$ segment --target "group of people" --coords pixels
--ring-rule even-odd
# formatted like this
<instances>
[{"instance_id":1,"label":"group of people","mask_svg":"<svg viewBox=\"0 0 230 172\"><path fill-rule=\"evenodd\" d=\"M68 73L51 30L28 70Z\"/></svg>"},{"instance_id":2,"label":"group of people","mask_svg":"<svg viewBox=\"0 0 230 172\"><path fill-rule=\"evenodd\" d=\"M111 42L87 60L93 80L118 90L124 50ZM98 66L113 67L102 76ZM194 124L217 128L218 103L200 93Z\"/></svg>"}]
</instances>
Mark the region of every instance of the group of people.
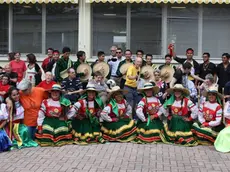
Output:
<instances>
[{"instance_id":1,"label":"group of people","mask_svg":"<svg viewBox=\"0 0 230 172\"><path fill-rule=\"evenodd\" d=\"M26 55L28 63L27 68L24 61L20 60L20 53L9 53L10 63L5 66L4 71L1 71L0 95L1 99L0 122L0 151L5 151L16 148L43 146L59 146L69 144L82 144L116 142L149 143L155 143L178 144L186 146L207 145L214 145L217 150L223 152L229 152L228 138L230 121L230 101L224 101L228 98L229 76L229 56L226 52L222 57L222 63L217 66L209 61L210 53L203 53L204 63L199 65L193 58L194 51L190 48L186 51L187 59L176 57L173 46L169 46L170 54L165 55L165 64L158 66L152 63L154 57L150 54L145 54L145 60L143 50L138 50L133 60L131 50L126 50L123 58L122 48L111 46L111 56L105 60L105 52L98 52L98 58L90 67L86 61L86 55L84 51L78 51L77 60L74 64L69 58L70 48L64 46L61 57L59 51L48 48L48 57L44 60L41 69L37 63L35 55L31 54ZM175 67L171 64L172 58L182 64ZM45 73L44 80L41 76Z\"/></svg>"}]
</instances>

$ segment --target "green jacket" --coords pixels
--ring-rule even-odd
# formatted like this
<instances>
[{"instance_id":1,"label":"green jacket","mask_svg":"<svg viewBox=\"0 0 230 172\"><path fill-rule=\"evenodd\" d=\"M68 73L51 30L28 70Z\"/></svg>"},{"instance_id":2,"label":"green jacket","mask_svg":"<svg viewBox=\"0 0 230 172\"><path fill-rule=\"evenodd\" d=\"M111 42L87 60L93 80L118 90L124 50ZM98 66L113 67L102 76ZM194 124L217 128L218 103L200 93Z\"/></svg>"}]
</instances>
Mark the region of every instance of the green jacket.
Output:
<instances>
[{"instance_id":1,"label":"green jacket","mask_svg":"<svg viewBox=\"0 0 230 172\"><path fill-rule=\"evenodd\" d=\"M119 63L116 73L118 77L122 77L122 73L120 71L120 67L124 64L126 63L126 59L124 60L123 60ZM130 62L132 63L134 61L131 60Z\"/></svg>"},{"instance_id":2,"label":"green jacket","mask_svg":"<svg viewBox=\"0 0 230 172\"><path fill-rule=\"evenodd\" d=\"M59 83L60 82L64 79L62 77L61 79L60 73L65 70L66 70L71 67L73 66L73 62L68 58L66 61L64 58L65 57L61 57L56 63L55 74L56 79Z\"/></svg>"}]
</instances>

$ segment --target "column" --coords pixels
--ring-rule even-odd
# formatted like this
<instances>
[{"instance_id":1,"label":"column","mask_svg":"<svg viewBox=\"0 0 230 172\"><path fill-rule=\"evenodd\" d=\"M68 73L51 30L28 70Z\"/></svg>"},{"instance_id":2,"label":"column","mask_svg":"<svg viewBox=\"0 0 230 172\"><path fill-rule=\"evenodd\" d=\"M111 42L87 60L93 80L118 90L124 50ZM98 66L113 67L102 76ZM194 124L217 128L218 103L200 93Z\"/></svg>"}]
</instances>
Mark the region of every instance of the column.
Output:
<instances>
[{"instance_id":1,"label":"column","mask_svg":"<svg viewBox=\"0 0 230 172\"><path fill-rule=\"evenodd\" d=\"M43 3L42 6L42 54L46 54L46 4Z\"/></svg>"},{"instance_id":2,"label":"column","mask_svg":"<svg viewBox=\"0 0 230 172\"><path fill-rule=\"evenodd\" d=\"M161 36L162 41L161 50L162 58L164 58L164 57L167 53L167 4L163 4L162 11L162 38Z\"/></svg>"},{"instance_id":3,"label":"column","mask_svg":"<svg viewBox=\"0 0 230 172\"><path fill-rule=\"evenodd\" d=\"M202 50L203 52L202 48L203 34L203 6L201 5L199 5L198 12L198 58L202 57Z\"/></svg>"},{"instance_id":4,"label":"column","mask_svg":"<svg viewBox=\"0 0 230 172\"><path fill-rule=\"evenodd\" d=\"M13 50L13 4L11 3L9 4L8 19L8 52L12 52Z\"/></svg>"},{"instance_id":5,"label":"column","mask_svg":"<svg viewBox=\"0 0 230 172\"><path fill-rule=\"evenodd\" d=\"M91 35L92 35L91 28L91 5L90 3L85 1L86 0L79 0L79 16L78 33L78 51L81 50L86 52L86 54L87 58L91 58L92 56L91 52L92 53L91 48L92 42Z\"/></svg>"}]
</instances>

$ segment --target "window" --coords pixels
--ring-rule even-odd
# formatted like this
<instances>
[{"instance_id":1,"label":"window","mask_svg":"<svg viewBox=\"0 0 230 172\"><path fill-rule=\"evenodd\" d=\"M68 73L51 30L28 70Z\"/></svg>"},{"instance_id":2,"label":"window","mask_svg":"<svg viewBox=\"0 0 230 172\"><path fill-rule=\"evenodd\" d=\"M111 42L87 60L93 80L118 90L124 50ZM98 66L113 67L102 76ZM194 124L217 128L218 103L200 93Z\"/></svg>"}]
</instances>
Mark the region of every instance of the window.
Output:
<instances>
[{"instance_id":1,"label":"window","mask_svg":"<svg viewBox=\"0 0 230 172\"><path fill-rule=\"evenodd\" d=\"M168 34L167 36L168 40L167 39L168 44L175 42L175 50L178 55L184 55L186 51L187 48L193 48L195 52L194 53L196 56L198 53L198 5L196 4L180 4L182 5L176 4L170 4L172 5L168 5Z\"/></svg>"},{"instance_id":2,"label":"window","mask_svg":"<svg viewBox=\"0 0 230 172\"><path fill-rule=\"evenodd\" d=\"M47 16L46 23L46 48L53 47L51 48L58 49L60 52L64 46L67 46L71 48L72 53L76 53L77 52L78 44L78 5L72 4L67 4L64 3L60 4L47 4L46 7Z\"/></svg>"},{"instance_id":3,"label":"window","mask_svg":"<svg viewBox=\"0 0 230 172\"><path fill-rule=\"evenodd\" d=\"M93 8L93 22L92 20L93 28L93 55L96 55L98 51L103 51L107 54L110 54L110 47L113 45L117 45L117 46L122 48L123 50L126 49L126 21L127 5L124 3L118 3L120 4L115 3L111 4L112 3L94 3L92 4Z\"/></svg>"},{"instance_id":4,"label":"window","mask_svg":"<svg viewBox=\"0 0 230 172\"><path fill-rule=\"evenodd\" d=\"M131 49L134 51L141 49L146 53L144 54L150 53L156 55L160 55L161 53L161 32L162 10L161 5L157 4L153 4L147 3L148 4L138 3L139 4L133 3L135 4L131 4Z\"/></svg>"},{"instance_id":5,"label":"window","mask_svg":"<svg viewBox=\"0 0 230 172\"><path fill-rule=\"evenodd\" d=\"M228 6L215 4L216 5L204 5L203 8L203 52L209 52L211 56L215 58L220 57L224 53L229 52L230 42L230 16L229 12L230 8Z\"/></svg>"},{"instance_id":6,"label":"window","mask_svg":"<svg viewBox=\"0 0 230 172\"><path fill-rule=\"evenodd\" d=\"M1 4L0 7L0 54L4 54L8 53L8 12L9 6L4 4Z\"/></svg>"},{"instance_id":7,"label":"window","mask_svg":"<svg viewBox=\"0 0 230 172\"><path fill-rule=\"evenodd\" d=\"M22 53L26 53L30 52L37 53L41 53L41 45L42 17L42 8L41 4L17 4L13 5L13 49L14 51L18 51Z\"/></svg>"}]
</instances>

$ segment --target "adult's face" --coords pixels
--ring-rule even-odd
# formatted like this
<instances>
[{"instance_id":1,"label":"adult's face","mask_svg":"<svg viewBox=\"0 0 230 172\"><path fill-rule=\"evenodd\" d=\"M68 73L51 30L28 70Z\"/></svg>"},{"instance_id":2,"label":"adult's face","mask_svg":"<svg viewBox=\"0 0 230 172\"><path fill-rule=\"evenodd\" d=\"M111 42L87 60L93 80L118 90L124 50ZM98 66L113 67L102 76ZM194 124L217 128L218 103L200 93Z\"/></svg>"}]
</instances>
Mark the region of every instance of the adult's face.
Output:
<instances>
[{"instance_id":1,"label":"adult's face","mask_svg":"<svg viewBox=\"0 0 230 172\"><path fill-rule=\"evenodd\" d=\"M143 58L143 54L141 52L137 52L136 58L137 57Z\"/></svg>"},{"instance_id":2,"label":"adult's face","mask_svg":"<svg viewBox=\"0 0 230 172\"><path fill-rule=\"evenodd\" d=\"M75 78L76 77L76 73L74 69L70 69L68 74L71 79Z\"/></svg>"},{"instance_id":3,"label":"adult's face","mask_svg":"<svg viewBox=\"0 0 230 172\"><path fill-rule=\"evenodd\" d=\"M103 55L99 56L98 59L100 61L104 61L105 57L104 53Z\"/></svg>"},{"instance_id":4,"label":"adult's face","mask_svg":"<svg viewBox=\"0 0 230 172\"><path fill-rule=\"evenodd\" d=\"M65 58L69 58L70 54L70 52L67 52L63 54L64 59Z\"/></svg>"},{"instance_id":5,"label":"adult's face","mask_svg":"<svg viewBox=\"0 0 230 172\"><path fill-rule=\"evenodd\" d=\"M155 72L154 75L156 81L158 81L160 78L160 73L159 72Z\"/></svg>"},{"instance_id":6,"label":"adult's face","mask_svg":"<svg viewBox=\"0 0 230 172\"><path fill-rule=\"evenodd\" d=\"M125 54L126 60L131 60L132 54L130 51L126 51Z\"/></svg>"},{"instance_id":7,"label":"adult's face","mask_svg":"<svg viewBox=\"0 0 230 172\"><path fill-rule=\"evenodd\" d=\"M114 46L113 45L110 49L111 54L114 58L116 55L117 48Z\"/></svg>"},{"instance_id":8,"label":"adult's face","mask_svg":"<svg viewBox=\"0 0 230 172\"><path fill-rule=\"evenodd\" d=\"M188 60L192 60L193 59L193 55L194 55L193 51L190 50L186 52L186 55Z\"/></svg>"},{"instance_id":9,"label":"adult's face","mask_svg":"<svg viewBox=\"0 0 230 172\"><path fill-rule=\"evenodd\" d=\"M86 56L84 53L80 58L81 61L85 62Z\"/></svg>"},{"instance_id":10,"label":"adult's face","mask_svg":"<svg viewBox=\"0 0 230 172\"><path fill-rule=\"evenodd\" d=\"M146 59L146 63L149 65L153 64L152 63L152 56L147 56Z\"/></svg>"},{"instance_id":11,"label":"adult's face","mask_svg":"<svg viewBox=\"0 0 230 172\"><path fill-rule=\"evenodd\" d=\"M117 57L119 58L123 57L121 56L123 55L121 50L117 50L116 53Z\"/></svg>"},{"instance_id":12,"label":"adult's face","mask_svg":"<svg viewBox=\"0 0 230 172\"><path fill-rule=\"evenodd\" d=\"M174 94L176 98L181 98L182 94L183 93L179 90L175 90L174 93Z\"/></svg>"},{"instance_id":13,"label":"adult's face","mask_svg":"<svg viewBox=\"0 0 230 172\"><path fill-rule=\"evenodd\" d=\"M49 58L53 57L53 50L48 50L47 53L48 57L51 57Z\"/></svg>"},{"instance_id":14,"label":"adult's face","mask_svg":"<svg viewBox=\"0 0 230 172\"><path fill-rule=\"evenodd\" d=\"M142 63L142 58L138 57L137 57L135 61L135 65L137 69L138 68L141 67Z\"/></svg>"},{"instance_id":15,"label":"adult's face","mask_svg":"<svg viewBox=\"0 0 230 172\"><path fill-rule=\"evenodd\" d=\"M2 85L6 85L10 82L9 81L8 77L3 77L2 80Z\"/></svg>"},{"instance_id":16,"label":"adult's face","mask_svg":"<svg viewBox=\"0 0 230 172\"><path fill-rule=\"evenodd\" d=\"M204 54L203 56L203 60L204 62L208 62L209 60L209 58L207 54Z\"/></svg>"},{"instance_id":17,"label":"adult's face","mask_svg":"<svg viewBox=\"0 0 230 172\"><path fill-rule=\"evenodd\" d=\"M216 100L216 94L214 93L208 93L208 100L211 102L215 102Z\"/></svg>"},{"instance_id":18,"label":"adult's face","mask_svg":"<svg viewBox=\"0 0 230 172\"><path fill-rule=\"evenodd\" d=\"M149 97L153 96L153 90L152 89L148 89L144 91L147 97Z\"/></svg>"},{"instance_id":19,"label":"adult's face","mask_svg":"<svg viewBox=\"0 0 230 172\"><path fill-rule=\"evenodd\" d=\"M224 63L228 63L229 61L229 60L226 56L222 56L222 62Z\"/></svg>"},{"instance_id":20,"label":"adult's face","mask_svg":"<svg viewBox=\"0 0 230 172\"><path fill-rule=\"evenodd\" d=\"M58 53L54 53L53 56L54 61L57 61L59 58L60 54Z\"/></svg>"},{"instance_id":21,"label":"adult's face","mask_svg":"<svg viewBox=\"0 0 230 172\"><path fill-rule=\"evenodd\" d=\"M11 73L11 69L9 65L6 65L4 69L6 73Z\"/></svg>"},{"instance_id":22,"label":"adult's face","mask_svg":"<svg viewBox=\"0 0 230 172\"><path fill-rule=\"evenodd\" d=\"M14 57L15 57L15 60L20 60L21 55L18 53L16 53Z\"/></svg>"},{"instance_id":23,"label":"adult's face","mask_svg":"<svg viewBox=\"0 0 230 172\"><path fill-rule=\"evenodd\" d=\"M168 65L171 64L172 59L170 57L166 57L165 59L165 63Z\"/></svg>"}]
</instances>

